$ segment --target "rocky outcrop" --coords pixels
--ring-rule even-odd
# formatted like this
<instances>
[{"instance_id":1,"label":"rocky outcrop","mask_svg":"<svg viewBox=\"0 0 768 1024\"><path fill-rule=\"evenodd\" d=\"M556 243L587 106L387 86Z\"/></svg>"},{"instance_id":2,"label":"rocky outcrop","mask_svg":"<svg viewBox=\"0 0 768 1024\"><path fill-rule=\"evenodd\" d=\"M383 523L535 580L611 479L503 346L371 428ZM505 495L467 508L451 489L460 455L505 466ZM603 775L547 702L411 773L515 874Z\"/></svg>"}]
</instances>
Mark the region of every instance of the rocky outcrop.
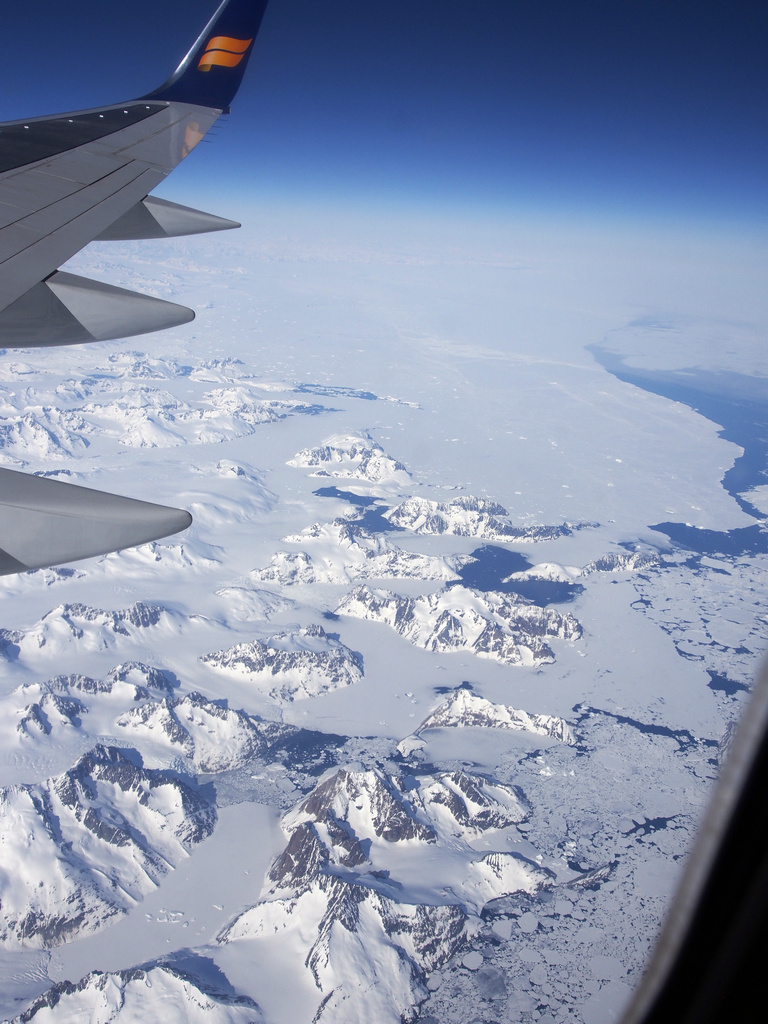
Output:
<instances>
[{"instance_id":1,"label":"rocky outcrop","mask_svg":"<svg viewBox=\"0 0 768 1024\"><path fill-rule=\"evenodd\" d=\"M356 435L330 437L323 445L298 452L287 464L296 467L313 469L312 476L359 480L374 484L391 483L406 483L410 476L405 466L385 453L382 447L369 437Z\"/></svg>"},{"instance_id":2,"label":"rocky outcrop","mask_svg":"<svg viewBox=\"0 0 768 1024\"><path fill-rule=\"evenodd\" d=\"M604 555L584 566L582 570L582 575L587 576L597 573L630 572L654 568L662 565L662 559L658 552L648 551L633 551L629 552L615 552Z\"/></svg>"},{"instance_id":3,"label":"rocky outcrop","mask_svg":"<svg viewBox=\"0 0 768 1024\"><path fill-rule=\"evenodd\" d=\"M275 745L297 731L294 727L266 721L229 708L226 703L210 701L197 692L172 700L148 701L120 715L116 721L117 728L126 732L126 738L138 744L147 739L170 747L173 755L189 758L195 770L204 773L214 773L239 767L256 757L262 756Z\"/></svg>"},{"instance_id":4,"label":"rocky outcrop","mask_svg":"<svg viewBox=\"0 0 768 1024\"><path fill-rule=\"evenodd\" d=\"M386 517L393 525L419 534L434 535L444 534L488 540L525 542L550 540L569 535L574 531L590 524L565 523L558 525L516 525L509 521L507 510L500 503L468 495L456 497L449 502L439 502L418 497L408 499L386 513Z\"/></svg>"},{"instance_id":5,"label":"rocky outcrop","mask_svg":"<svg viewBox=\"0 0 768 1024\"><path fill-rule=\"evenodd\" d=\"M469 689L462 687L455 691L429 715L422 722L414 732L417 737L430 730L445 728L495 728L516 731L522 731L553 738L570 746L576 743L572 729L564 719L558 716L534 714L506 705L496 704L476 695Z\"/></svg>"},{"instance_id":6,"label":"rocky outcrop","mask_svg":"<svg viewBox=\"0 0 768 1024\"><path fill-rule=\"evenodd\" d=\"M336 608L336 613L385 623L416 645L435 652L466 651L512 665L536 665L554 660L554 654L547 641L551 639L574 640L581 636L581 627L572 615L549 608L541 608L519 597L495 592L482 593L460 586L451 587L433 594L412 598L359 585Z\"/></svg>"},{"instance_id":7,"label":"rocky outcrop","mask_svg":"<svg viewBox=\"0 0 768 1024\"><path fill-rule=\"evenodd\" d=\"M4 851L0 872L0 941L9 946L52 947L80 935L94 932L108 920L132 906L187 854L188 850L210 834L216 821L216 810L192 788L170 772L142 769L115 747L97 746L65 773L39 784L8 787L0 790L0 839Z\"/></svg>"},{"instance_id":8,"label":"rocky outcrop","mask_svg":"<svg viewBox=\"0 0 768 1024\"><path fill-rule=\"evenodd\" d=\"M40 1024L44 1021L59 1024L77 1024L86 1018L91 1021L131 1024L154 1021L184 1021L195 1024L263 1024L264 1018L258 1005L249 998L223 992L168 964L160 963L109 973L94 971L76 983L65 981L59 982L39 997L20 1015L8 1024Z\"/></svg>"},{"instance_id":9,"label":"rocky outcrop","mask_svg":"<svg viewBox=\"0 0 768 1024\"><path fill-rule=\"evenodd\" d=\"M245 676L264 689L275 699L289 701L308 697L356 683L363 677L363 661L361 656L327 634L320 625L315 625L293 632L278 633L266 639L237 644L228 649L201 656L201 661L212 668Z\"/></svg>"}]
</instances>

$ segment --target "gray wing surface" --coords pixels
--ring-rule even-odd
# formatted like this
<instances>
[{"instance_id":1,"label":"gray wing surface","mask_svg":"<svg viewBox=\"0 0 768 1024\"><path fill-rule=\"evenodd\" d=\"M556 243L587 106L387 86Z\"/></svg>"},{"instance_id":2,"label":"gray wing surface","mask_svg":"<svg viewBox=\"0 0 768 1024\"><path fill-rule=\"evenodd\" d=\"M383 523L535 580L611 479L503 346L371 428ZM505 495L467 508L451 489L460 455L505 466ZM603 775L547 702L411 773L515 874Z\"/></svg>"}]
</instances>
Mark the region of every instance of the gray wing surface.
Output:
<instances>
[{"instance_id":1,"label":"gray wing surface","mask_svg":"<svg viewBox=\"0 0 768 1024\"><path fill-rule=\"evenodd\" d=\"M64 272L58 268L92 240L153 239L239 227L238 223L154 197L149 194L195 147L229 105L239 86L268 0L223 0L173 75L160 88L140 99L81 111L0 124L0 347L5 348L48 347L127 337L181 325L194 319L194 312L184 306ZM187 512L0 468L0 575L57 564L153 540L185 529L192 521Z\"/></svg>"},{"instance_id":2,"label":"gray wing surface","mask_svg":"<svg viewBox=\"0 0 768 1024\"><path fill-rule=\"evenodd\" d=\"M53 118L34 119L0 126L0 168L13 161L17 136L22 135L24 158L43 152L43 158L0 172L0 345L7 347L33 347L125 337L178 325L193 319L193 311L154 299L152 316L142 296L124 291L121 302L105 308L103 287L80 278L76 302L70 302L71 290L57 287L60 275L57 268L95 238L153 237L201 230L194 225L209 217L207 230L233 226L232 222L155 201L145 202L149 194L202 138L223 111L180 103L136 102ZM98 333L90 331L86 315L81 332L73 331L71 321L92 304L100 308ZM158 221L152 209L162 211L171 227L150 235ZM138 330L131 306L142 309ZM52 147L68 147L50 154ZM45 318L38 315L45 304Z\"/></svg>"},{"instance_id":3,"label":"gray wing surface","mask_svg":"<svg viewBox=\"0 0 768 1024\"><path fill-rule=\"evenodd\" d=\"M143 543L186 529L192 521L191 515L185 511L0 468L0 576L83 558Z\"/></svg>"}]
</instances>

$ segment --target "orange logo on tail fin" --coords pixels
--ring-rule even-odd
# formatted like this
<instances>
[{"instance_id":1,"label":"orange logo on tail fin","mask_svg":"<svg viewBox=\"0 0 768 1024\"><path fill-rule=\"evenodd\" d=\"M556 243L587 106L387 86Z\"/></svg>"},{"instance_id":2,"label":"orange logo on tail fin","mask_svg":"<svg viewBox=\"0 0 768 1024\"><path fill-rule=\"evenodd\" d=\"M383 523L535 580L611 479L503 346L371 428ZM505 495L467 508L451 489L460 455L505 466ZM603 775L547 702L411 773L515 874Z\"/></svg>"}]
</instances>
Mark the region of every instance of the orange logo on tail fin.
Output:
<instances>
[{"instance_id":1,"label":"orange logo on tail fin","mask_svg":"<svg viewBox=\"0 0 768 1024\"><path fill-rule=\"evenodd\" d=\"M224 36L215 36L208 41L205 51L198 62L198 69L202 71L209 71L212 66L232 67L237 66L242 60L253 39L242 40Z\"/></svg>"}]
</instances>

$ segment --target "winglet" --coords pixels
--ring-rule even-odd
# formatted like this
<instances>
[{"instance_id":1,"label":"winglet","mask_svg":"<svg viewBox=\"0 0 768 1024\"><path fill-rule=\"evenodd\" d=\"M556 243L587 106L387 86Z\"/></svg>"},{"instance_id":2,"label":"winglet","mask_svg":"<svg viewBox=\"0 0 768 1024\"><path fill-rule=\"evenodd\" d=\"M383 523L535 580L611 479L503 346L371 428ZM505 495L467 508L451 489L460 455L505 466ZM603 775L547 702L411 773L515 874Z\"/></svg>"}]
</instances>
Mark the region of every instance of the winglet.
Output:
<instances>
[{"instance_id":1,"label":"winglet","mask_svg":"<svg viewBox=\"0 0 768 1024\"><path fill-rule=\"evenodd\" d=\"M267 5L268 0L223 0L211 19L171 77L159 88L141 99L168 100L226 110L237 92Z\"/></svg>"}]
</instances>

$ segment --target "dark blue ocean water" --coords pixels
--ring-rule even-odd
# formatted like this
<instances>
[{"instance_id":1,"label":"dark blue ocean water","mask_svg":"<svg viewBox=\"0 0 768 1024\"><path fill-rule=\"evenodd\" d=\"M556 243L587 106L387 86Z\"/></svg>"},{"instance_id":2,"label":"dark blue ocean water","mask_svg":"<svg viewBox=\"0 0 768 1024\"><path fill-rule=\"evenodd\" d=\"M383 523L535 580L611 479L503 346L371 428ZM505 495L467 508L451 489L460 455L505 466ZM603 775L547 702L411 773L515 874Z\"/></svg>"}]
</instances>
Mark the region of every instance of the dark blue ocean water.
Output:
<instances>
[{"instance_id":1,"label":"dark blue ocean water","mask_svg":"<svg viewBox=\"0 0 768 1024\"><path fill-rule=\"evenodd\" d=\"M335 498L346 501L358 509L361 514L355 521L371 532L376 533L402 531L402 527L396 526L385 519L383 513L387 511L389 507L378 498L355 494L354 492L342 490L334 486L326 486L316 490L312 493L317 496Z\"/></svg>"},{"instance_id":2,"label":"dark blue ocean water","mask_svg":"<svg viewBox=\"0 0 768 1024\"><path fill-rule=\"evenodd\" d=\"M584 589L580 584L541 580L502 581L511 574L529 569L533 564L523 554L495 545L484 545L471 552L475 561L458 571L459 583L483 592L494 591L519 595L542 607L547 605L572 601ZM373 533L404 531L401 527L395 526L382 515L388 508L378 498L361 495L332 486L326 486L313 491L316 496L340 499L351 503L360 513L356 521Z\"/></svg>"},{"instance_id":3,"label":"dark blue ocean water","mask_svg":"<svg viewBox=\"0 0 768 1024\"><path fill-rule=\"evenodd\" d=\"M524 571L531 568L532 564L523 554L493 545L485 545L472 551L472 557L477 560L458 571L461 584L483 592L494 591L519 595L542 607L551 604L566 603L575 599L584 589L580 584L543 580L515 580L504 582L505 578L513 573Z\"/></svg>"},{"instance_id":4,"label":"dark blue ocean water","mask_svg":"<svg viewBox=\"0 0 768 1024\"><path fill-rule=\"evenodd\" d=\"M617 378L647 391L686 405L718 425L720 436L742 447L743 453L723 476L722 485L746 513L763 522L765 515L740 494L768 481L768 380L731 372L712 372L695 369L682 371L654 371L625 366L623 357L594 345L587 347L599 364ZM768 531L759 524L729 531L704 530L681 523L663 522L651 526L676 544L706 555L740 556L768 552Z\"/></svg>"}]
</instances>

